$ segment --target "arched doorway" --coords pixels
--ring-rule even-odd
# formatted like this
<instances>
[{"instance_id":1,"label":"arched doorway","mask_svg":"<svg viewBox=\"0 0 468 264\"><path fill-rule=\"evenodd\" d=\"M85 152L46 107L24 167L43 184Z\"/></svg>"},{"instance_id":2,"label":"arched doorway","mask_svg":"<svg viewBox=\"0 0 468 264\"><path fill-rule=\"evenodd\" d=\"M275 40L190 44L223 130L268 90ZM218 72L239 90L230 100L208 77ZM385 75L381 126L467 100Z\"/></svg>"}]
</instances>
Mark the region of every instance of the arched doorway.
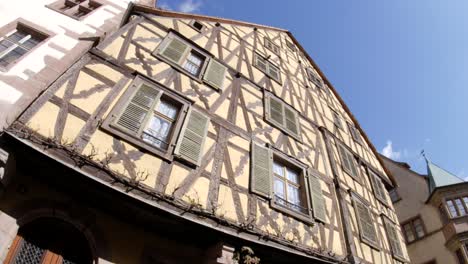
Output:
<instances>
[{"instance_id":1,"label":"arched doorway","mask_svg":"<svg viewBox=\"0 0 468 264\"><path fill-rule=\"evenodd\" d=\"M18 234L13 243L5 260L5 264L66 264L85 264L93 262L92 255L87 241L85 237L79 230L69 223L59 219L50 217L43 217L35 220L19 228Z\"/></svg>"}]
</instances>

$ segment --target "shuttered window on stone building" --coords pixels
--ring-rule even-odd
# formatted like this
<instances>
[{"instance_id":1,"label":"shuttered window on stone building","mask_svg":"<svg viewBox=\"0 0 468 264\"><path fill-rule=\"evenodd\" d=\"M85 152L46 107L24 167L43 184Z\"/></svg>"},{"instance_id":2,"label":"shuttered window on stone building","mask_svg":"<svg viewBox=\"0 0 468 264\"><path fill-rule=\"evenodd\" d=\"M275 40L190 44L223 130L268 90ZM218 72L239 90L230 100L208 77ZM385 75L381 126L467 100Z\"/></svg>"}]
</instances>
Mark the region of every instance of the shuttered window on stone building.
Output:
<instances>
[{"instance_id":1,"label":"shuttered window on stone building","mask_svg":"<svg viewBox=\"0 0 468 264\"><path fill-rule=\"evenodd\" d=\"M371 170L368 170L370 179L374 193L375 197L381 202L386 205L388 205L387 191L382 181L378 175Z\"/></svg>"},{"instance_id":2,"label":"shuttered window on stone building","mask_svg":"<svg viewBox=\"0 0 468 264\"><path fill-rule=\"evenodd\" d=\"M398 259L402 261L406 261L403 251L401 240L399 234L399 232L394 223L393 223L388 219L384 216L383 219L387 236L388 242L390 245L391 251L393 256Z\"/></svg>"},{"instance_id":3,"label":"shuttered window on stone building","mask_svg":"<svg viewBox=\"0 0 468 264\"><path fill-rule=\"evenodd\" d=\"M279 67L274 64L266 58L258 53L254 53L253 61L253 65L268 76L279 83L281 83L281 78L280 71Z\"/></svg>"},{"instance_id":4,"label":"shuttered window on stone building","mask_svg":"<svg viewBox=\"0 0 468 264\"><path fill-rule=\"evenodd\" d=\"M272 207L302 220L311 221L312 217L323 222L326 222L326 214L325 201L323 196L319 178L306 170L304 166L297 161L288 156L270 148L256 143L252 143L251 150L251 180L250 187L252 192L265 198L269 199Z\"/></svg>"},{"instance_id":5,"label":"shuttered window on stone building","mask_svg":"<svg viewBox=\"0 0 468 264\"><path fill-rule=\"evenodd\" d=\"M157 155L167 159L172 159L174 151L178 157L187 161L195 165L199 165L209 119L205 115L190 107L190 103L186 100L160 85L144 81L141 77L137 77L122 96L106 119L103 124L103 128L138 147L149 151ZM176 147L176 139L180 133L179 140Z\"/></svg>"},{"instance_id":6,"label":"shuttered window on stone building","mask_svg":"<svg viewBox=\"0 0 468 264\"><path fill-rule=\"evenodd\" d=\"M227 67L201 50L175 34L171 31L168 35L156 49L153 53L155 56L167 62L186 73L189 76L204 82L216 89L222 89L224 81L227 71Z\"/></svg>"},{"instance_id":7,"label":"shuttered window on stone building","mask_svg":"<svg viewBox=\"0 0 468 264\"><path fill-rule=\"evenodd\" d=\"M278 98L271 94L267 93L265 95L265 116L266 120L270 122L277 127L283 131L297 139L300 139L299 119L298 112L294 109Z\"/></svg>"},{"instance_id":8,"label":"shuttered window on stone building","mask_svg":"<svg viewBox=\"0 0 468 264\"><path fill-rule=\"evenodd\" d=\"M363 202L362 199L357 197L353 194L353 204L355 211L356 216L359 227L360 236L362 241L374 247L378 248L378 244L377 235L374 223L374 218L372 217L372 213L369 207L369 205Z\"/></svg>"}]
</instances>

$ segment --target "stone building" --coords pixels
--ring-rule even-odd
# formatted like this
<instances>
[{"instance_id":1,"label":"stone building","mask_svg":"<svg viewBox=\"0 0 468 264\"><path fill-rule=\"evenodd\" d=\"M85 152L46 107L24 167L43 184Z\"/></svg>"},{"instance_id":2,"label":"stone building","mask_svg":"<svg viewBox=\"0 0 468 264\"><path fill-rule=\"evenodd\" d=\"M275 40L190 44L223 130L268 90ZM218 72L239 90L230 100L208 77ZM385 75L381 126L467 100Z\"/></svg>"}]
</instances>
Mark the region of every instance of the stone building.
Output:
<instances>
[{"instance_id":1,"label":"stone building","mask_svg":"<svg viewBox=\"0 0 468 264\"><path fill-rule=\"evenodd\" d=\"M468 183L427 160L427 175L422 175L411 170L408 164L401 162L397 162L382 156L386 167L390 170L398 183L398 187L389 192L399 219L411 262L416 264L431 263L454 263L463 264L468 263L467 253L468 233Z\"/></svg>"},{"instance_id":2,"label":"stone building","mask_svg":"<svg viewBox=\"0 0 468 264\"><path fill-rule=\"evenodd\" d=\"M130 6L123 17L118 30L106 36L68 68L39 95L2 134L2 196L0 200L0 227L1 255L7 264L26 260L32 263L237 263L304 263L401 263L409 261L394 209L388 197L388 191L397 183L386 170L375 149L339 95L314 62L290 32L283 29L226 19L167 11L136 4Z\"/></svg>"}]
</instances>

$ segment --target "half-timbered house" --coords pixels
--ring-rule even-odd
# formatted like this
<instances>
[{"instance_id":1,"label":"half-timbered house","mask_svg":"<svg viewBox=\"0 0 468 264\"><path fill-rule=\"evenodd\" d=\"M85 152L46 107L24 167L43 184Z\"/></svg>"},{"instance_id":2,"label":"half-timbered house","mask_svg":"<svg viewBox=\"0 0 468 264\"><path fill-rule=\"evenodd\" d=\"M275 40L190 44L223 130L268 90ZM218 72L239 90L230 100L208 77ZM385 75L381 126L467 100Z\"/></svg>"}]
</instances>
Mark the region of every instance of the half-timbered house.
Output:
<instances>
[{"instance_id":1,"label":"half-timbered house","mask_svg":"<svg viewBox=\"0 0 468 264\"><path fill-rule=\"evenodd\" d=\"M12 237L4 254L7 264L28 253L48 261L138 263L236 263L319 263L402 263L408 260L397 219L387 191L395 185L393 178L383 167L375 149L337 92L312 59L288 30L221 18L166 11L133 4L127 12L120 29L107 37L72 66L41 94L6 131L2 139L5 176L9 181L0 204L2 227Z\"/></svg>"}]
</instances>

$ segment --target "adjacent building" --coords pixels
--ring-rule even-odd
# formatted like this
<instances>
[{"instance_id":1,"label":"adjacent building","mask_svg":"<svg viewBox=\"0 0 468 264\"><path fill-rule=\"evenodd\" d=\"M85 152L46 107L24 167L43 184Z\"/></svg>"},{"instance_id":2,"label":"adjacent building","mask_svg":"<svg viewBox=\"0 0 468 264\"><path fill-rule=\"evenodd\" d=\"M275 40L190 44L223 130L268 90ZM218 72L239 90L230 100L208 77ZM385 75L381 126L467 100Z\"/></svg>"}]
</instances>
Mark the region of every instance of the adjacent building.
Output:
<instances>
[{"instance_id":1,"label":"adjacent building","mask_svg":"<svg viewBox=\"0 0 468 264\"><path fill-rule=\"evenodd\" d=\"M396 187L396 182L384 167L376 151L345 104L322 72L290 32L283 29L227 19L167 11L134 3L125 13L118 29L101 39L58 77L12 122L1 137L2 196L0 200L0 256L5 263L227 263L403 263L409 261L396 214L386 190Z\"/></svg>"},{"instance_id":2,"label":"adjacent building","mask_svg":"<svg viewBox=\"0 0 468 264\"><path fill-rule=\"evenodd\" d=\"M408 164L401 162L397 162L382 156L386 167L390 170L398 183L398 187L389 191L400 222L402 231L406 242L411 262L416 264L429 263L454 263L463 264L468 263L467 253L468 233L468 183L427 160L427 175L422 175L411 170Z\"/></svg>"}]
</instances>

